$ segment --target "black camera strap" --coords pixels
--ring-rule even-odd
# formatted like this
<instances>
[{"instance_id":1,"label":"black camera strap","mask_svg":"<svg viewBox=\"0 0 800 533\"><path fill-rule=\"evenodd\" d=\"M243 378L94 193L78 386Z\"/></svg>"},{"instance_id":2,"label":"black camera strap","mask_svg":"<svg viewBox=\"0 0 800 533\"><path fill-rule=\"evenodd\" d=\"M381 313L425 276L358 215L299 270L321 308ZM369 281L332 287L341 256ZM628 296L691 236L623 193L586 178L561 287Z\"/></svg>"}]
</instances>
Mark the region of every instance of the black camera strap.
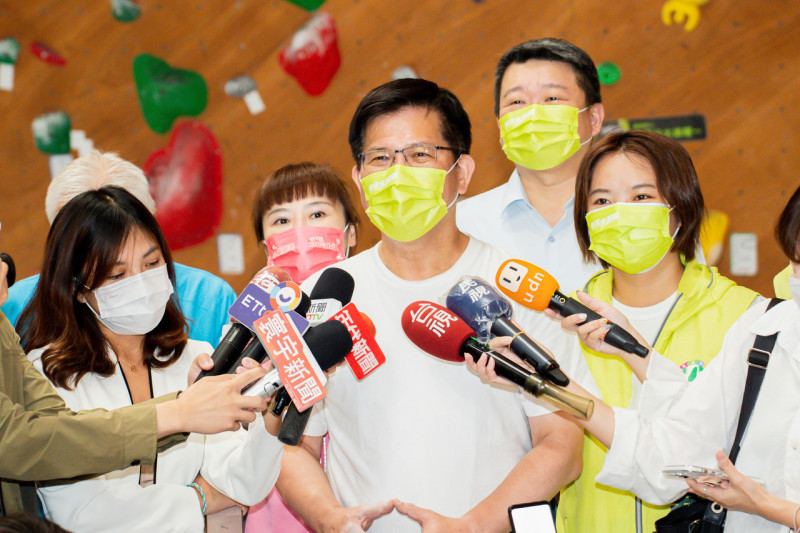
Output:
<instances>
[{"instance_id":1,"label":"black camera strap","mask_svg":"<svg viewBox=\"0 0 800 533\"><path fill-rule=\"evenodd\" d=\"M736 460L741 447L741 442L757 400L766 371L770 356L775 344L779 331L769 336L757 335L748 356L748 370L739 418L734 441L728 456L733 464ZM721 531L725 521L727 510L715 502L707 507L703 520L703 531ZM766 312L783 300L773 297L766 308Z\"/></svg>"}]
</instances>

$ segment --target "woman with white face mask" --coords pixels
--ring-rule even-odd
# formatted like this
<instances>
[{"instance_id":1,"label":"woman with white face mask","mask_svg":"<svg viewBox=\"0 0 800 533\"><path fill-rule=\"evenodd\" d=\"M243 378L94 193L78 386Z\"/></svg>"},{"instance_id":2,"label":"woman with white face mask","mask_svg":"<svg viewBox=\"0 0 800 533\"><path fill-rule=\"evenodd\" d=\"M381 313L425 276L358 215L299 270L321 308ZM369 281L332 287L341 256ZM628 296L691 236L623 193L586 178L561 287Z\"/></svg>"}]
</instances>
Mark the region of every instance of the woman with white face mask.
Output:
<instances>
[{"instance_id":1,"label":"woman with white face mask","mask_svg":"<svg viewBox=\"0 0 800 533\"><path fill-rule=\"evenodd\" d=\"M267 265L282 267L298 285L319 270L346 258L355 246L359 217L346 182L330 166L311 162L284 165L268 176L257 192L252 209L252 222L256 239L264 246L267 257ZM273 490L265 501L251 509L246 526L246 533L305 533L311 531L284 503L277 491Z\"/></svg>"},{"instance_id":2,"label":"woman with white face mask","mask_svg":"<svg viewBox=\"0 0 800 533\"><path fill-rule=\"evenodd\" d=\"M719 350L727 330L751 305L758 294L720 275L716 268L699 263L695 258L704 212L704 201L689 153L679 143L658 134L631 131L607 136L590 150L582 162L577 176L574 218L579 245L586 261L599 261L606 269L593 276L586 284L583 291L621 311L641 335L641 339L681 369L687 381L695 379ZM581 532L599 529L621 533L653 532L655 520L669 512L669 506L655 506L644 503L631 493L598 485L594 479L602 467L606 452L605 447L587 436L584 441L583 472L577 480L561 492L557 520L560 532ZM638 408L646 359L631 357L631 368L618 359L597 352L576 340L576 350L581 349L605 403L612 406ZM586 318L575 315L561 323L570 329Z\"/></svg>"},{"instance_id":3,"label":"woman with white face mask","mask_svg":"<svg viewBox=\"0 0 800 533\"><path fill-rule=\"evenodd\" d=\"M153 397L185 388L189 367L197 355L214 351L207 343L188 339L186 321L174 296L174 267L164 237L154 217L137 199L121 188L107 187L76 196L58 213L48 236L40 284L17 327L30 360L49 379L70 408L75 410L97 408L112 409L149 400ZM237 505L244 506L258 503L274 485L279 469L283 445L267 431L268 423L259 415L249 429L208 437L191 433L185 443L160 452L154 465L147 468L137 463L126 469L76 483L39 488L49 518L70 531L204 531L204 515ZM268 419L271 431L276 432L276 421Z\"/></svg>"}]
</instances>

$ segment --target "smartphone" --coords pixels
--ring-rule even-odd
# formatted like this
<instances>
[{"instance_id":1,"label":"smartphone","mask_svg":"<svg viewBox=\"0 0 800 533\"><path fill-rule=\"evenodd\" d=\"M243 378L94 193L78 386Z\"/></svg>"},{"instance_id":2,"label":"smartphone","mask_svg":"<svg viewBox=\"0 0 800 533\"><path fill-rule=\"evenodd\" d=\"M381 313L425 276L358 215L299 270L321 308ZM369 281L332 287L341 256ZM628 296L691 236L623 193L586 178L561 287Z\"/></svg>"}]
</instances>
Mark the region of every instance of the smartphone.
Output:
<instances>
[{"instance_id":1,"label":"smartphone","mask_svg":"<svg viewBox=\"0 0 800 533\"><path fill-rule=\"evenodd\" d=\"M727 479L727 475L720 469L716 468L710 468L691 465L670 465L665 467L661 470L663 475L670 478L685 479L697 479L703 477L717 478L721 480Z\"/></svg>"},{"instance_id":2,"label":"smartphone","mask_svg":"<svg viewBox=\"0 0 800 533\"><path fill-rule=\"evenodd\" d=\"M552 512L548 502L542 501L530 503L513 505L508 508L508 511L513 533L556 533L555 525Z\"/></svg>"}]
</instances>

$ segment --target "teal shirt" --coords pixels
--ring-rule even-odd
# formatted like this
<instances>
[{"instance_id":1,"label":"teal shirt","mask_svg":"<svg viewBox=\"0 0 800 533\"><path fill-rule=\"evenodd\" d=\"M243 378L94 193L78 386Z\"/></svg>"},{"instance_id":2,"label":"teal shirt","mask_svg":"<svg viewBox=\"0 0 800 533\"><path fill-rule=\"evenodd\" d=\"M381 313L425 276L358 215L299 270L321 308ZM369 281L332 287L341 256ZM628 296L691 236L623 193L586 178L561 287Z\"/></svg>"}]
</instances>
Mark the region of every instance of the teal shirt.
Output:
<instances>
[{"instance_id":1,"label":"teal shirt","mask_svg":"<svg viewBox=\"0 0 800 533\"><path fill-rule=\"evenodd\" d=\"M228 309L238 296L227 282L217 276L200 269L174 263L176 276L178 301L189 325L189 337L194 340L205 341L216 347L219 342L223 326L229 323ZM32 297L38 284L39 274L17 281L9 290L8 300L2 307L2 311L11 323L15 326L21 313Z\"/></svg>"}]
</instances>

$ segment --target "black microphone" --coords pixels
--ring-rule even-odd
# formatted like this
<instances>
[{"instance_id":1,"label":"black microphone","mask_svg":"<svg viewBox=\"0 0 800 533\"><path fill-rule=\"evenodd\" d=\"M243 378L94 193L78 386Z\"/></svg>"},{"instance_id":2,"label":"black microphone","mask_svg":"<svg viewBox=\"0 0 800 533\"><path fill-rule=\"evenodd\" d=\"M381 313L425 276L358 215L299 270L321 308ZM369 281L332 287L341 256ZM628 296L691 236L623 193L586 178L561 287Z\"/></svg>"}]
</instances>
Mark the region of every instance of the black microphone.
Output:
<instances>
[{"instance_id":1,"label":"black microphone","mask_svg":"<svg viewBox=\"0 0 800 533\"><path fill-rule=\"evenodd\" d=\"M342 361L353 348L353 342L347 327L339 321L331 320L322 323L315 327L309 329L304 336L304 340L323 370L327 370ZM309 408L302 412L298 411L292 402L282 422L278 437L281 442L288 445L295 446L299 444L312 412L314 408Z\"/></svg>"},{"instance_id":2,"label":"black microphone","mask_svg":"<svg viewBox=\"0 0 800 533\"><path fill-rule=\"evenodd\" d=\"M203 371L199 374L198 379L208 376L220 375L228 372L231 367L251 340L255 338L252 328L252 323L260 317L269 306L269 290L280 282L289 280L288 274L278 267L265 267L256 274L229 309L229 314L234 320L230 328L214 351L211 356L214 365L212 369Z\"/></svg>"},{"instance_id":3,"label":"black microphone","mask_svg":"<svg viewBox=\"0 0 800 533\"><path fill-rule=\"evenodd\" d=\"M584 313L587 318L580 325L602 318L602 316L576 299L566 296L558 290L558 282L546 272L533 264L516 258L503 263L498 271L496 278L498 288L507 296L521 305L536 311L542 311L546 308L552 309L563 317ZM607 322L608 330L603 340L607 343L629 353L645 358L650 351L626 330L613 322Z\"/></svg>"},{"instance_id":4,"label":"black microphone","mask_svg":"<svg viewBox=\"0 0 800 533\"><path fill-rule=\"evenodd\" d=\"M235 374L237 368L241 366L243 359L249 358L261 364L267 357L267 353L260 341L255 337L241 353L237 360L230 365L227 373L231 374ZM293 311L304 317L308 310L311 302L309 296L301 291L301 301Z\"/></svg>"},{"instance_id":5,"label":"black microphone","mask_svg":"<svg viewBox=\"0 0 800 533\"><path fill-rule=\"evenodd\" d=\"M472 354L476 362L484 352L495 361L495 371L497 375L517 385L530 394L539 397L576 416L587 419L591 416L593 405L592 401L570 393L551 384L538 375L532 373L500 354L491 350L473 337L474 331L462 320L452 312L432 302L419 301L411 304L405 309L402 318L402 327L407 337L420 349L440 359L459 363L464 361L464 353ZM430 320L434 311L439 320Z\"/></svg>"},{"instance_id":6,"label":"black microphone","mask_svg":"<svg viewBox=\"0 0 800 533\"><path fill-rule=\"evenodd\" d=\"M16 276L16 271L14 262L10 255L6 253L0 253L0 259L8 265L8 270L6 276L7 282L7 286L10 287L14 284Z\"/></svg>"},{"instance_id":7,"label":"black microphone","mask_svg":"<svg viewBox=\"0 0 800 533\"><path fill-rule=\"evenodd\" d=\"M512 337L510 348L525 361L533 366L536 372L557 385L564 386L569 385L569 378L561 371L557 362L540 346L514 324L510 320L512 313L511 305L489 284L478 278L466 278L452 287L446 298L446 306L467 323L470 328L477 332L481 340L487 340L491 335Z\"/></svg>"}]
</instances>

